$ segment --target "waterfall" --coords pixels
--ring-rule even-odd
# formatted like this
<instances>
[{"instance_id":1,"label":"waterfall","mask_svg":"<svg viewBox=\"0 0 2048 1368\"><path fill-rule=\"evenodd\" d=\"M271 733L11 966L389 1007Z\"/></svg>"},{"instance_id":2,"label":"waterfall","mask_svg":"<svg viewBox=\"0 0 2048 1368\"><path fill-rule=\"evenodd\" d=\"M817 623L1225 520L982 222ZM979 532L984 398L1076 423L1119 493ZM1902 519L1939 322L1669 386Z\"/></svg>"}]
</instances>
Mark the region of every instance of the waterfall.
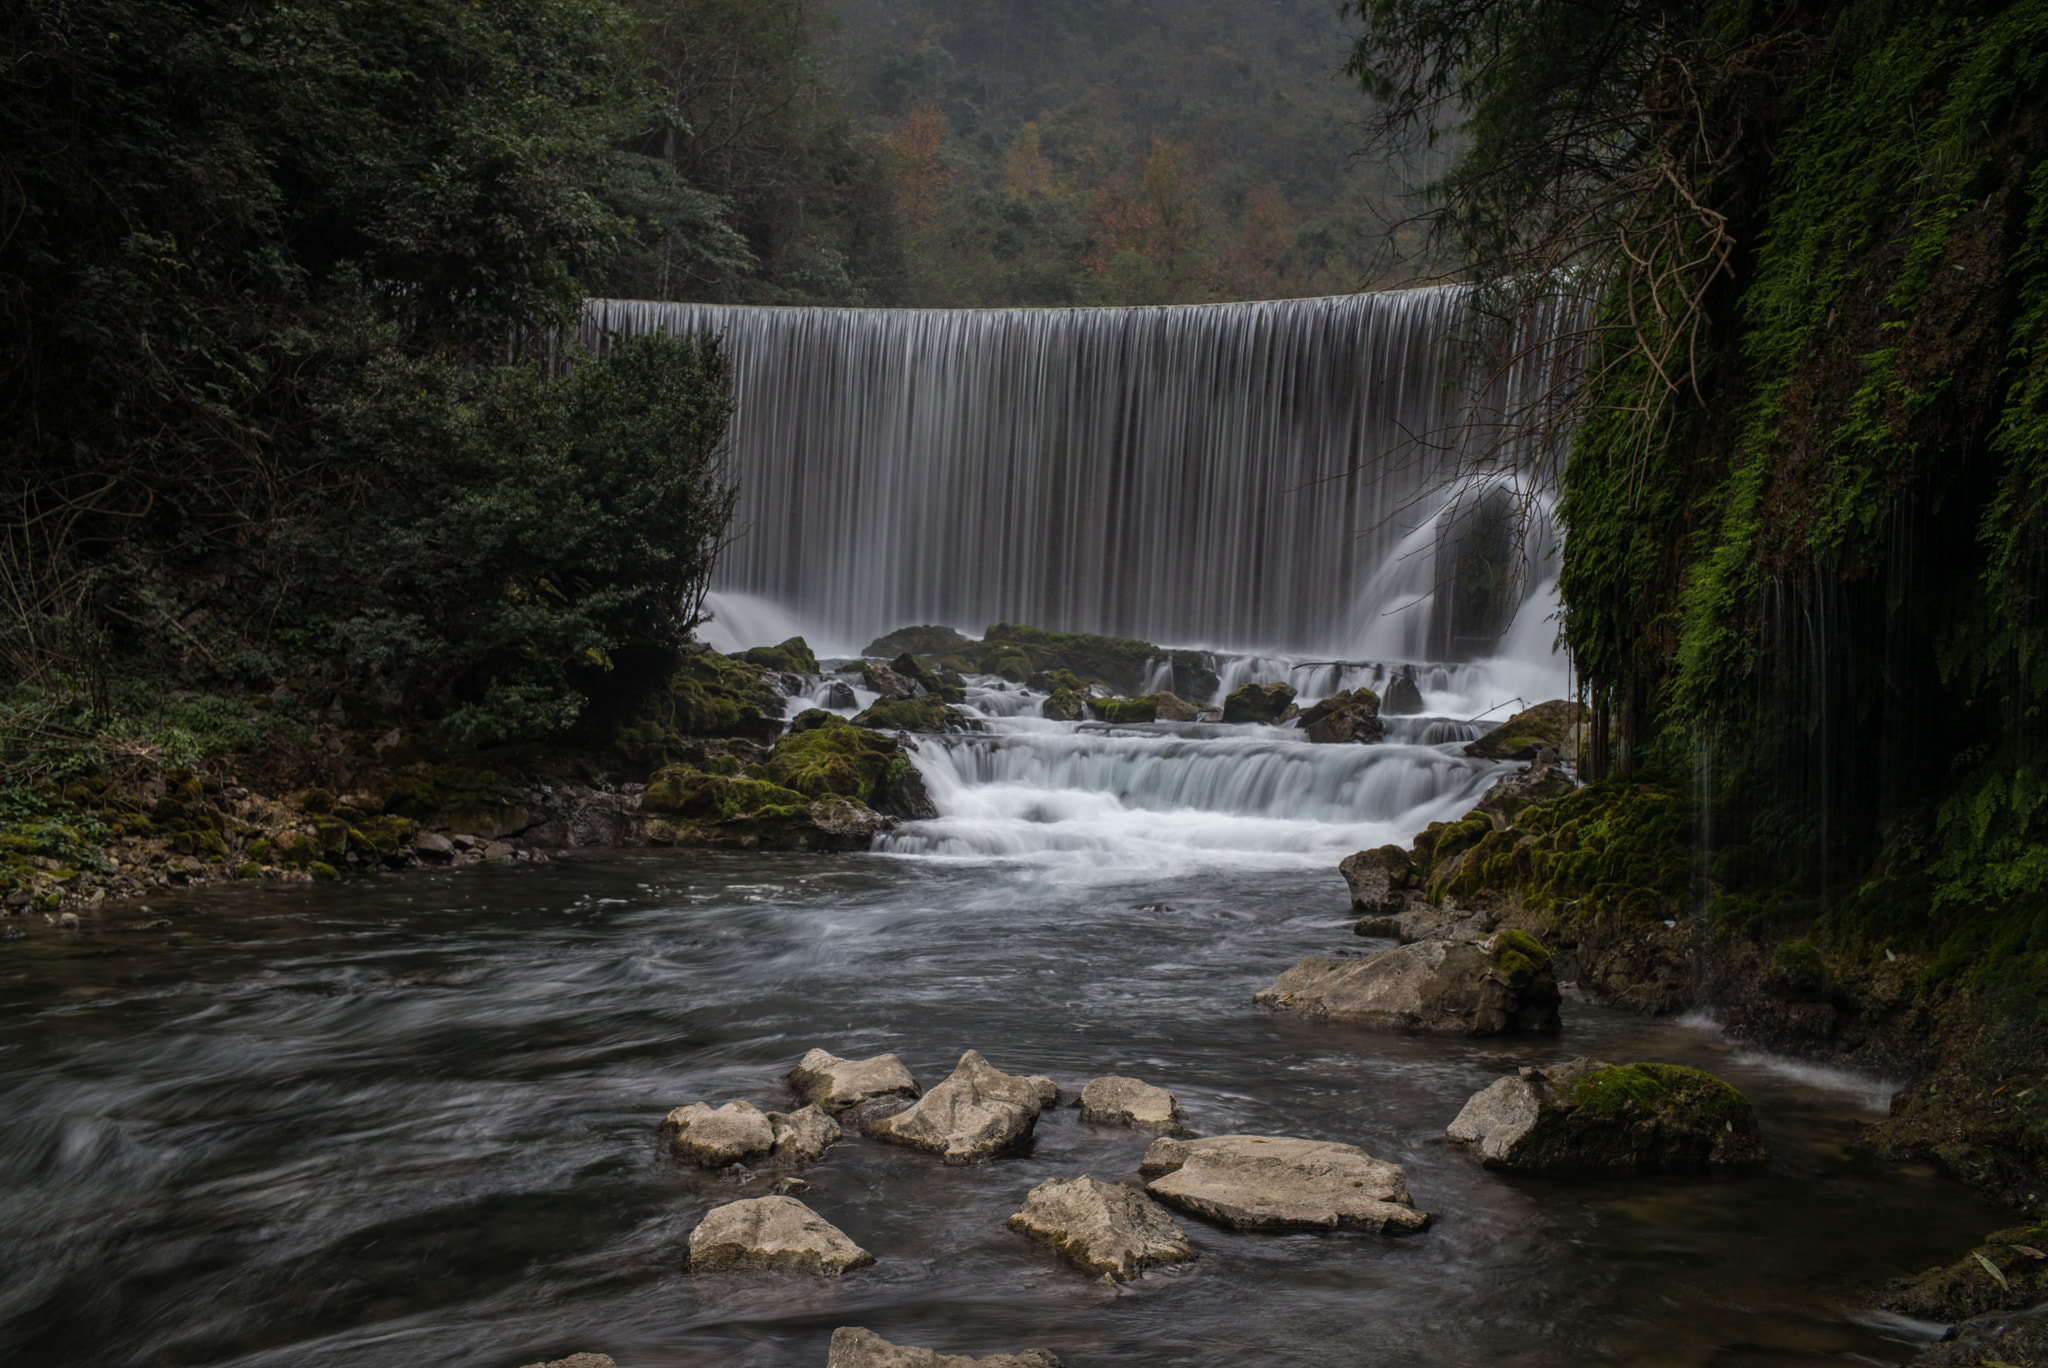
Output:
<instances>
[{"instance_id":1,"label":"waterfall","mask_svg":"<svg viewBox=\"0 0 2048 1368\"><path fill-rule=\"evenodd\" d=\"M1445 287L1312 300L1117 309L922 311L725 306L598 300L588 306L585 342L655 331L719 334L732 357L737 409L730 440L740 506L716 586L725 616L802 624L831 650L856 651L875 635L912 623L944 623L974 635L995 620L1274 654L1420 659L1486 653L1454 641L1450 615L1435 611L1449 574L1442 548L1471 518L1450 508L1446 484L1487 467L1486 423L1474 424L1475 396L1456 384L1454 340L1469 311L1463 289ZM1543 576L1517 566L1500 625Z\"/></svg>"}]
</instances>

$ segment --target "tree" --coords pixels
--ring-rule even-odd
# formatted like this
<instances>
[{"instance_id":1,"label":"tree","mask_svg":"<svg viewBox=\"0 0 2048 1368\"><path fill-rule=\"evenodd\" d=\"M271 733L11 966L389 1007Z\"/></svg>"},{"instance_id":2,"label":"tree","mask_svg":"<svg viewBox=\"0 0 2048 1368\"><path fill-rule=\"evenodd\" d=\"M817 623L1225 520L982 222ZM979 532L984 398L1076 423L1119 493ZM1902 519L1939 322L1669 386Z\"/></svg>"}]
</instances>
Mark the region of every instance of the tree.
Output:
<instances>
[{"instance_id":1,"label":"tree","mask_svg":"<svg viewBox=\"0 0 2048 1368\"><path fill-rule=\"evenodd\" d=\"M913 229L929 223L953 177L946 160L947 120L935 104L927 103L906 115L889 141L898 163L897 177L898 198Z\"/></svg>"}]
</instances>

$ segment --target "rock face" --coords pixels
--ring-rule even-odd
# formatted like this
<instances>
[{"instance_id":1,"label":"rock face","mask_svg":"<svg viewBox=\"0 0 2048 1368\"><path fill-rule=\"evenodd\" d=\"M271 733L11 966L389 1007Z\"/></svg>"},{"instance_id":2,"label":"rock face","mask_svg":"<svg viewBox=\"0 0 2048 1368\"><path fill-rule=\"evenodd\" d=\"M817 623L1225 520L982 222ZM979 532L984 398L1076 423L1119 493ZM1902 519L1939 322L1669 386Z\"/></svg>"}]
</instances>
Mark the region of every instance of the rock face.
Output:
<instances>
[{"instance_id":1,"label":"rock face","mask_svg":"<svg viewBox=\"0 0 2048 1368\"><path fill-rule=\"evenodd\" d=\"M1224 701L1222 719L1226 723L1245 723L1252 722L1271 723L1281 721L1296 695L1296 689L1285 683L1246 684L1230 693Z\"/></svg>"},{"instance_id":2,"label":"rock face","mask_svg":"<svg viewBox=\"0 0 2048 1368\"><path fill-rule=\"evenodd\" d=\"M1390 716L1409 716L1421 714L1425 707L1412 665L1403 665L1389 682L1382 708L1383 713Z\"/></svg>"},{"instance_id":3,"label":"rock face","mask_svg":"<svg viewBox=\"0 0 2048 1368\"><path fill-rule=\"evenodd\" d=\"M1187 1134L1185 1113L1172 1093L1165 1089L1123 1076L1110 1075L1094 1079L1085 1086L1080 1097L1081 1119L1097 1123L1121 1125L1162 1134L1179 1136Z\"/></svg>"},{"instance_id":4,"label":"rock face","mask_svg":"<svg viewBox=\"0 0 2048 1368\"><path fill-rule=\"evenodd\" d=\"M1372 690L1360 688L1337 693L1321 700L1300 715L1298 723L1313 743L1377 743L1384 739L1385 727L1380 718L1380 700Z\"/></svg>"},{"instance_id":5,"label":"rock face","mask_svg":"<svg viewBox=\"0 0 2048 1368\"><path fill-rule=\"evenodd\" d=\"M1466 1148L1489 1167L1512 1172L1555 1175L1650 1172L1665 1169L1761 1163L1768 1157L1750 1104L1739 1091L1706 1072L1681 1066L1645 1063L1619 1066L1582 1057L1546 1070L1529 1068L1502 1078L1472 1097L1446 1131L1449 1142Z\"/></svg>"},{"instance_id":6,"label":"rock face","mask_svg":"<svg viewBox=\"0 0 2048 1368\"><path fill-rule=\"evenodd\" d=\"M1347 885L1354 910L1366 916L1390 916L1400 913L1405 905L1403 891L1415 885L1413 862L1407 850L1392 844L1348 856L1337 866Z\"/></svg>"},{"instance_id":7,"label":"rock face","mask_svg":"<svg viewBox=\"0 0 2048 1368\"><path fill-rule=\"evenodd\" d=\"M785 1268L833 1278L873 1263L875 1258L799 1200L788 1196L771 1196L737 1201L712 1209L689 1236L689 1268L694 1272L728 1269Z\"/></svg>"},{"instance_id":8,"label":"rock face","mask_svg":"<svg viewBox=\"0 0 2048 1368\"><path fill-rule=\"evenodd\" d=\"M1293 1229L1362 1229L1386 1234L1422 1230L1432 1218L1413 1208L1401 1166L1374 1159L1355 1146L1288 1137L1230 1135L1195 1140L1159 1139L1148 1149L1141 1166L1148 1191L1171 1206L1233 1228L1269 1231Z\"/></svg>"},{"instance_id":9,"label":"rock face","mask_svg":"<svg viewBox=\"0 0 2048 1368\"><path fill-rule=\"evenodd\" d=\"M1466 755L1497 760L1537 760L1539 750L1549 748L1565 761L1575 761L1577 732L1591 718L1590 710L1568 700L1559 699L1546 702L1510 718L1465 747Z\"/></svg>"},{"instance_id":10,"label":"rock face","mask_svg":"<svg viewBox=\"0 0 2048 1368\"><path fill-rule=\"evenodd\" d=\"M768 1116L748 1101L732 1101L715 1109L700 1102L673 1109L660 1125L660 1140L677 1157L702 1167L721 1167L769 1153L775 1145L774 1127Z\"/></svg>"},{"instance_id":11,"label":"rock face","mask_svg":"<svg viewBox=\"0 0 2048 1368\"><path fill-rule=\"evenodd\" d=\"M1269 988L1255 995L1256 1003L1321 1019L1379 1030L1485 1036L1510 1031L1556 1031L1559 996L1549 954L1531 936L1511 930L1481 942L1424 941L1341 962L1310 955L1279 976Z\"/></svg>"},{"instance_id":12,"label":"rock face","mask_svg":"<svg viewBox=\"0 0 2048 1368\"><path fill-rule=\"evenodd\" d=\"M1395 938L1405 945L1426 941L1480 941L1497 928L1499 913L1494 910L1461 908L1451 904L1434 905L1419 901L1391 915L1370 915L1359 918L1353 929L1360 936Z\"/></svg>"},{"instance_id":13,"label":"rock face","mask_svg":"<svg viewBox=\"0 0 2048 1368\"><path fill-rule=\"evenodd\" d=\"M1104 1183L1085 1175L1071 1179L1049 1179L1031 1191L1020 1210L1006 1221L1011 1229L1051 1245L1063 1258L1086 1272L1128 1282L1141 1276L1145 1268L1194 1260L1198 1252L1162 1208L1134 1187Z\"/></svg>"},{"instance_id":14,"label":"rock face","mask_svg":"<svg viewBox=\"0 0 2048 1368\"><path fill-rule=\"evenodd\" d=\"M928 1348L892 1344L864 1328L842 1327L834 1331L828 1350L827 1368L1065 1368L1061 1361L1047 1351L1033 1350L975 1358L940 1353Z\"/></svg>"},{"instance_id":15,"label":"rock face","mask_svg":"<svg viewBox=\"0 0 2048 1368\"><path fill-rule=\"evenodd\" d=\"M893 1052L859 1061L843 1059L821 1049L811 1049L786 1076L786 1080L802 1099L830 1111L842 1111L874 1098L888 1096L919 1097L920 1086Z\"/></svg>"},{"instance_id":16,"label":"rock face","mask_svg":"<svg viewBox=\"0 0 2048 1368\"><path fill-rule=\"evenodd\" d=\"M965 1052L952 1075L907 1110L871 1123L867 1133L877 1139L940 1154L948 1164L963 1164L1007 1150L1030 1136L1042 1108L1055 1102L1058 1088L1043 1076L1011 1076L994 1069L977 1051Z\"/></svg>"}]
</instances>

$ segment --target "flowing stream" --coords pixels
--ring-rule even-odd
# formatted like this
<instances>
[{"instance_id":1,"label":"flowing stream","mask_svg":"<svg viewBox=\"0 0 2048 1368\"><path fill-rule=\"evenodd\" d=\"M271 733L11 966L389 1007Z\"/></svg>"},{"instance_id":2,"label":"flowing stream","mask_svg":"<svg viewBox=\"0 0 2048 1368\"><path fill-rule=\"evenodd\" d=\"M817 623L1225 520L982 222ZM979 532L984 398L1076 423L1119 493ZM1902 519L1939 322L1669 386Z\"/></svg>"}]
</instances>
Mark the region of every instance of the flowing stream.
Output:
<instances>
[{"instance_id":1,"label":"flowing stream","mask_svg":"<svg viewBox=\"0 0 2048 1368\"><path fill-rule=\"evenodd\" d=\"M626 1364L821 1368L833 1327L862 1324L894 1340L980 1355L1042 1345L1073 1365L1745 1365L1907 1361L1926 1329L1857 1314L1860 1286L1952 1255L1994 1219L1943 1179L1859 1154L1857 1128L1884 1108L1884 1082L1749 1054L1702 1023L1648 1022L1572 998L1561 1038L1450 1040L1372 1035L1261 1012L1249 997L1299 955L1359 953L1334 860L1466 805L1502 768L1423 741L1432 721L1408 718L1383 746L1318 747L1271 727L1112 728L1042 722L1016 692L979 680L987 733L919 743L940 818L904 826L863 856L591 851L553 865L402 874L342 885L202 892L159 904L172 932L133 932L134 910L101 912L74 938L45 931L0 947L0 1359L67 1365L518 1365L587 1347ZM686 1235L709 1207L766 1187L678 1167L654 1146L661 1114L693 1099L789 1106L780 1075L813 1045L850 1057L894 1050L930 1086L970 1047L1011 1072L1046 1072L1070 1089L1112 1071L1172 1088L1202 1133L1279 1133L1346 1141L1399 1164L1435 1227L1415 1237L1234 1234L1181 1217L1201 1258L1119 1290L1079 1274L1002 1224L1032 1186L1053 1175L1132 1179L1147 1137L1048 1110L1027 1150L965 1169L851 1136L808 1171L806 1201L879 1258L840 1282L684 1271ZM1508 1069L1581 1055L1694 1063L1732 1080L1756 1102L1776 1159L1760 1174L1572 1182L1503 1178L1446 1149L1441 1131L1468 1095Z\"/></svg>"}]
</instances>

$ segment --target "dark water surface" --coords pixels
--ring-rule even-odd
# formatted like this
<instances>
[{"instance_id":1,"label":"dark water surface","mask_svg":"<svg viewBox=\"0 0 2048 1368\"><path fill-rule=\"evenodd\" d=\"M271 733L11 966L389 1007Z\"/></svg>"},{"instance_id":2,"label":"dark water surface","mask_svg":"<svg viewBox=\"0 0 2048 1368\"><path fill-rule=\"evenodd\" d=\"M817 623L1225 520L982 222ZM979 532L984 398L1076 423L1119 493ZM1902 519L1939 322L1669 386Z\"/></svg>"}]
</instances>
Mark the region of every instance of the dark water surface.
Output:
<instances>
[{"instance_id":1,"label":"dark water surface","mask_svg":"<svg viewBox=\"0 0 2048 1368\"><path fill-rule=\"evenodd\" d=\"M1901 1363L1918 1344L1853 1312L1858 1285L1956 1256L1997 1218L1931 1172L1872 1161L1853 1146L1884 1096L1881 1083L1758 1058L1702 1029L1567 1002L1563 1038L1476 1042L1375 1036L1259 1012L1249 996L1302 954L1356 949L1329 869L1095 877L983 861L663 852L285 890L224 890L161 903L175 932L127 932L133 909L0 944L0 1360L36 1365L517 1365L583 1348L612 1353L622 1365L822 1366L831 1329L848 1323L959 1354L1048 1347L1076 1368L1113 1364L1452 1365ZM895 1050L929 1087L971 1046L1008 1072L1045 1072L1070 1089L1113 1070L1172 1088L1201 1133L1283 1133L1350 1142L1406 1166L1410 1191L1438 1223L1418 1237L1233 1235L1181 1216L1201 1259L1121 1289L1087 1279L1002 1223L1047 1176L1133 1177L1147 1138L1048 1110L1027 1153L964 1169L852 1136L809 1171L806 1201L880 1259L842 1281L682 1272L687 1234L709 1206L762 1189L676 1167L653 1144L662 1113L690 1100L788 1106L780 1075L813 1045L850 1057ZM1502 1178L1445 1149L1441 1131L1469 1094L1510 1068L1583 1054L1700 1064L1753 1098L1778 1158L1759 1175L1559 1183Z\"/></svg>"}]
</instances>

